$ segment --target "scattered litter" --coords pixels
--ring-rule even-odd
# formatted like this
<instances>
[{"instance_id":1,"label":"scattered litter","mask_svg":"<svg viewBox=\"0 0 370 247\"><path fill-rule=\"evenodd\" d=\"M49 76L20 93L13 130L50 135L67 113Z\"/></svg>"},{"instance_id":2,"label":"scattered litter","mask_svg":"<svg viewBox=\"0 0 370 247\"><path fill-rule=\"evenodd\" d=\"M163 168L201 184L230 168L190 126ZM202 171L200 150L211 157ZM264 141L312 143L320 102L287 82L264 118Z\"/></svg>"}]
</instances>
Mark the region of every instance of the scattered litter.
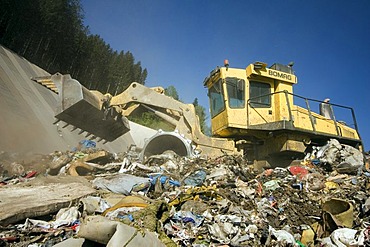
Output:
<instances>
[{"instance_id":1,"label":"scattered litter","mask_svg":"<svg viewBox=\"0 0 370 247\"><path fill-rule=\"evenodd\" d=\"M0 243L30 246L82 246L89 242L112 246L192 246L196 247L217 246L358 246L370 243L370 198L367 192L370 188L370 165L359 162L359 154L346 146L331 140L326 146L316 148L302 160L287 167L267 167L258 169L242 157L229 155L208 159L200 157L184 158L170 152L147 157L145 161L140 161L138 153L112 154L92 146L81 148L75 151L55 152L49 156L48 172L32 170L22 164L13 166L18 171L12 175L2 173L0 191L0 205L5 214L1 216ZM17 212L13 210L20 206L6 203L3 194L8 196L13 194L27 201ZM61 206L58 200L50 204L47 200L37 199L35 190L45 198L58 196L66 199ZM80 179L82 184L66 183L68 187L60 185L63 180ZM38 183L45 178L55 179L43 187ZM69 199L71 191L79 195ZM17 204L17 200L13 198L8 200Z\"/></svg>"}]
</instances>

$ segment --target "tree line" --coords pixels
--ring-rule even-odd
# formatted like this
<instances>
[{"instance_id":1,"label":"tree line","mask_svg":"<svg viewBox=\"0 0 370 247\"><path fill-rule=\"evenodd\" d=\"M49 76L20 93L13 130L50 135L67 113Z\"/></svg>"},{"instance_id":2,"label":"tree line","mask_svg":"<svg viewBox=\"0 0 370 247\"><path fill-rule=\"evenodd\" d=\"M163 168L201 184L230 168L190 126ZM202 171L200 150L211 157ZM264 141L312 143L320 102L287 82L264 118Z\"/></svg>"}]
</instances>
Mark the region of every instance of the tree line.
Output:
<instances>
[{"instance_id":1,"label":"tree line","mask_svg":"<svg viewBox=\"0 0 370 247\"><path fill-rule=\"evenodd\" d=\"M124 90L133 81L144 84L147 76L147 70L141 66L141 62L136 62L132 53L128 51L115 51L98 35L91 35L88 28L83 25L83 10L79 0L0 0L0 43L44 69L52 74L58 72L65 74L69 74L88 88L110 93L114 95Z\"/></svg>"},{"instance_id":2,"label":"tree line","mask_svg":"<svg viewBox=\"0 0 370 247\"><path fill-rule=\"evenodd\" d=\"M63 74L69 74L87 88L114 95L121 93L131 82L145 83L148 73L146 68L142 68L140 61L136 63L133 54L129 51L115 51L98 35L91 34L88 27L83 25L84 17L80 0L0 0L0 44L8 48L52 74L59 72ZM205 108L199 105L195 98L194 103L201 126L203 132L207 132ZM166 89L166 94L171 96L178 100L180 100L175 87L171 86ZM159 124L150 114L137 121L154 123L154 126Z\"/></svg>"}]
</instances>

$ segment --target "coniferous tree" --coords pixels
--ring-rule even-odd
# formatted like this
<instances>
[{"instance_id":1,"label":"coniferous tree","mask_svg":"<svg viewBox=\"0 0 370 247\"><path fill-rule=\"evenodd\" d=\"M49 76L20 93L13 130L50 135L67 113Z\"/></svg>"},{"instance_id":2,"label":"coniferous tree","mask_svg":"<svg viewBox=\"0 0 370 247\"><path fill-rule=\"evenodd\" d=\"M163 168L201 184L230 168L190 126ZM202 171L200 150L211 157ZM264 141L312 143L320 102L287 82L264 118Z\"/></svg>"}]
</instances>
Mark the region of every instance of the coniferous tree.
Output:
<instances>
[{"instance_id":1,"label":"coniferous tree","mask_svg":"<svg viewBox=\"0 0 370 247\"><path fill-rule=\"evenodd\" d=\"M123 90L133 81L144 84L147 76L147 70L143 69L140 62L135 62L133 54L128 51L116 52L98 35L91 35L88 28L83 25L83 11L79 0L0 0L0 44L10 49L51 73L59 72L64 74L68 73L86 87L104 92L119 93Z\"/></svg>"},{"instance_id":2,"label":"coniferous tree","mask_svg":"<svg viewBox=\"0 0 370 247\"><path fill-rule=\"evenodd\" d=\"M193 102L194 108L195 106L195 111L199 119L200 127L202 132L204 133L208 132L205 130L207 130L206 119L207 119L206 112L205 108L203 106L199 105L198 100L196 97Z\"/></svg>"},{"instance_id":3,"label":"coniferous tree","mask_svg":"<svg viewBox=\"0 0 370 247\"><path fill-rule=\"evenodd\" d=\"M177 91L175 87L171 85L166 88L165 89L165 95L169 96L175 99L175 100L179 100L179 96Z\"/></svg>"}]
</instances>

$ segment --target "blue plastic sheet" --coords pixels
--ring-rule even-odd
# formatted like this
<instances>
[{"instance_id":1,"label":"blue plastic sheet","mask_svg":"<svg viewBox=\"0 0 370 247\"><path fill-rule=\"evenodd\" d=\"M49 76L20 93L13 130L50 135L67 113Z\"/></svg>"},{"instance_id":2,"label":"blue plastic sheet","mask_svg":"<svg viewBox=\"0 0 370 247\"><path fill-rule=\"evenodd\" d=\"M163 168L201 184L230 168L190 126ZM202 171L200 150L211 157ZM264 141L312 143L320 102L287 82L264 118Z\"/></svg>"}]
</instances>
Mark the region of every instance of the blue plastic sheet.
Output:
<instances>
[{"instance_id":1,"label":"blue plastic sheet","mask_svg":"<svg viewBox=\"0 0 370 247\"><path fill-rule=\"evenodd\" d=\"M201 186L205 180L207 175L205 171L203 170L199 170L191 174L186 178L185 178L184 182L186 185L195 186Z\"/></svg>"}]
</instances>

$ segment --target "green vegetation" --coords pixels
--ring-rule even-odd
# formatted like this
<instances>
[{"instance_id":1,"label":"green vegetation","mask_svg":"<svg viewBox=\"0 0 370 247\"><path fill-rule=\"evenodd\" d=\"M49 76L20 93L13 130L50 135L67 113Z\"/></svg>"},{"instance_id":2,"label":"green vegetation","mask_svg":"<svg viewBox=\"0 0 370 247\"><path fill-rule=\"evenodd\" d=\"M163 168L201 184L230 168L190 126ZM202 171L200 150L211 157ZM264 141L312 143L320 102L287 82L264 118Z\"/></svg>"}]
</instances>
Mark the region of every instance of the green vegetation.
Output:
<instances>
[{"instance_id":1,"label":"green vegetation","mask_svg":"<svg viewBox=\"0 0 370 247\"><path fill-rule=\"evenodd\" d=\"M178 93L175 87L171 85L166 88L165 89L165 95L169 96L175 99L176 100L180 100L179 97Z\"/></svg>"},{"instance_id":2,"label":"green vegetation","mask_svg":"<svg viewBox=\"0 0 370 247\"><path fill-rule=\"evenodd\" d=\"M173 126L163 120L159 117L155 115L155 113L147 111L141 111L139 110L131 116L129 116L129 120L156 130L161 129L165 131L173 131L175 126ZM209 128L206 124L206 120L207 118L204 107L198 104L198 100L199 99L195 98L193 104L195 108L195 111L199 118L200 126L202 132L209 135ZM180 101L178 93L175 87L171 85L165 89L165 94L175 99Z\"/></svg>"},{"instance_id":3,"label":"green vegetation","mask_svg":"<svg viewBox=\"0 0 370 247\"><path fill-rule=\"evenodd\" d=\"M98 35L91 35L88 28L83 25L83 11L79 0L0 0L0 44L14 51L52 74L58 72L65 74L69 74L87 88L97 90L104 93L108 92L115 95L123 91L130 83L135 81L144 85L147 75L147 70L142 68L140 62L136 62L132 53L128 51L115 51ZM174 126L172 126L151 112L139 111L128 119L154 129L173 130ZM201 130L207 134L205 107L200 106L196 98L193 103L200 122ZM179 100L179 96L174 85L165 89L165 94Z\"/></svg>"},{"instance_id":4,"label":"green vegetation","mask_svg":"<svg viewBox=\"0 0 370 247\"><path fill-rule=\"evenodd\" d=\"M116 94L124 90L131 82L135 81L144 84L147 76L147 70L142 68L140 62L136 62L132 53L128 51L115 51L98 35L91 35L88 28L83 25L83 11L79 0L0 0L0 43L51 73L59 72L65 74L70 74L88 88L110 93Z\"/></svg>"},{"instance_id":5,"label":"green vegetation","mask_svg":"<svg viewBox=\"0 0 370 247\"><path fill-rule=\"evenodd\" d=\"M196 113L199 118L200 125L201 131L205 134L209 135L210 130L206 123L207 117L206 113L206 109L202 106L198 104L198 100L199 99L195 98L193 104L195 108L195 111Z\"/></svg>"},{"instance_id":6,"label":"green vegetation","mask_svg":"<svg viewBox=\"0 0 370 247\"><path fill-rule=\"evenodd\" d=\"M152 112L146 111L148 112L142 112L138 114L134 114L134 115L128 117L129 120L136 123L140 124L153 129L158 130L160 129L166 131L173 131L175 127L171 125L163 120Z\"/></svg>"}]
</instances>

